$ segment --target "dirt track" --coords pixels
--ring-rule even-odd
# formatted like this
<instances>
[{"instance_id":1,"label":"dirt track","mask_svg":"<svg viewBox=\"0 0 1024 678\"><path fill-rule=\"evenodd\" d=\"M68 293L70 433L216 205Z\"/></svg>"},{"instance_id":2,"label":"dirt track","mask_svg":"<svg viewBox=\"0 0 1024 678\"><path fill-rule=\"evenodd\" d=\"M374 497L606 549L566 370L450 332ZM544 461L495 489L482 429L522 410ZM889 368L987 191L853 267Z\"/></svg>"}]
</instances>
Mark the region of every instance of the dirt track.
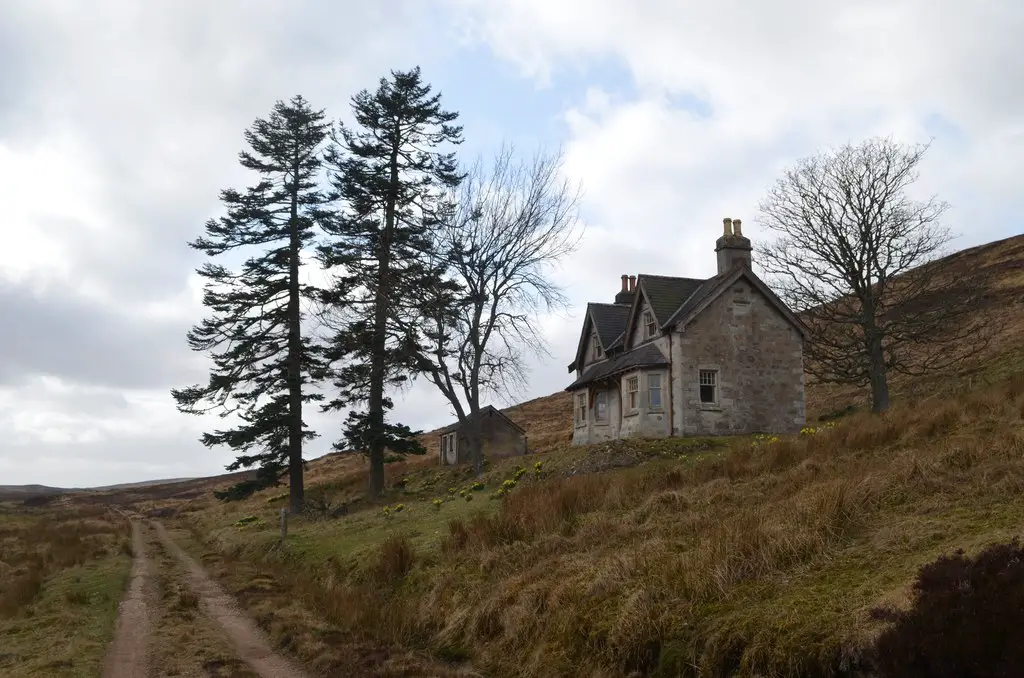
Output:
<instances>
[{"instance_id":1,"label":"dirt track","mask_svg":"<svg viewBox=\"0 0 1024 678\"><path fill-rule=\"evenodd\" d=\"M244 670L244 674L270 678L306 678L306 674L292 663L273 651L263 633L239 609L234 600L213 581L200 565L178 546L159 522L150 524L155 536L149 546L165 551L166 556L155 561L147 551L145 535L149 530L136 520L132 520L133 565L130 587L120 606L115 635L104 664L104 678L147 678L154 676L175 675L210 676L217 667L244 663L252 671ZM169 579L194 594L194 604L206 619L194 619L179 601L185 597L179 593L177 598L158 591L157 579L165 588ZM191 655L197 660L190 663L183 654ZM225 653L235 655L227 660L221 658ZM177 623L178 633L168 626ZM235 670L230 675L239 676L243 673ZM165 666L173 660L176 666Z\"/></svg>"},{"instance_id":2,"label":"dirt track","mask_svg":"<svg viewBox=\"0 0 1024 678\"><path fill-rule=\"evenodd\" d=\"M130 584L125 598L120 604L114 639L106 657L103 674L105 678L131 678L147 676L147 642L150 632L148 607L145 592L151 572L150 562L145 550L145 544L139 522L131 521L133 560Z\"/></svg>"}]
</instances>

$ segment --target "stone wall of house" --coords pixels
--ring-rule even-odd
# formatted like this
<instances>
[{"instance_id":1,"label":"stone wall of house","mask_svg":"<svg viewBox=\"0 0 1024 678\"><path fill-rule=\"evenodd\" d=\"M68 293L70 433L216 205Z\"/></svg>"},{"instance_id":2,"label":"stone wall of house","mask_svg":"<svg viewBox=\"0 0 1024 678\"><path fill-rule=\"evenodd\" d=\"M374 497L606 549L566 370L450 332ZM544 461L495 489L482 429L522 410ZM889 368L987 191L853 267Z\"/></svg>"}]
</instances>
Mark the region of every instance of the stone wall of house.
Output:
<instances>
[{"instance_id":1,"label":"stone wall of house","mask_svg":"<svg viewBox=\"0 0 1024 678\"><path fill-rule=\"evenodd\" d=\"M500 417L492 415L484 417L482 430L483 438L483 451L486 458L526 455L528 442L524 434ZM472 461L468 439L461 428L458 433L457 460L459 464L468 463Z\"/></svg>"},{"instance_id":2,"label":"stone wall of house","mask_svg":"<svg viewBox=\"0 0 1024 678\"><path fill-rule=\"evenodd\" d=\"M668 424L669 392L668 372L666 368L639 369L623 375L620 385L621 398L624 405L621 429L618 437L663 437L669 435ZM659 409L651 407L649 395L650 375L660 375L662 388L662 405ZM629 410L629 380L633 377L638 378L638 406L636 410Z\"/></svg>"},{"instance_id":3,"label":"stone wall of house","mask_svg":"<svg viewBox=\"0 0 1024 678\"><path fill-rule=\"evenodd\" d=\"M577 445L595 443L613 439L635 436L644 437L663 437L669 435L670 381L668 368L661 367L653 369L640 369L614 377L614 383L591 384L588 389L582 389L573 393L573 416L574 426L572 444ZM662 395L662 407L651 408L649 397L649 374L661 375ZM605 422L596 421L596 397L592 398L599 391L608 392L608 415ZM630 377L639 377L638 407L634 412L629 409L628 385ZM578 419L578 402L575 398L586 393L588 410L586 421L581 424ZM661 336L653 341L667 357L669 337Z\"/></svg>"},{"instance_id":4,"label":"stone wall of house","mask_svg":"<svg viewBox=\"0 0 1024 678\"><path fill-rule=\"evenodd\" d=\"M585 444L601 442L618 437L620 422L620 405L618 392L613 385L607 383L590 385L589 390L582 390L574 393L574 408L578 405L575 397L584 393L588 399L588 410L586 423L579 424L577 411L574 409L574 423L573 444ZM601 392L605 393L607 400L607 413L604 420L598 421L597 416L597 394ZM592 403L590 399L591 392L594 396Z\"/></svg>"},{"instance_id":5,"label":"stone wall of house","mask_svg":"<svg viewBox=\"0 0 1024 678\"><path fill-rule=\"evenodd\" d=\"M798 431L805 423L802 345L800 334L770 302L746 280L741 278L692 321L682 333L672 332L673 433L677 435L720 435L758 433L788 433ZM703 404L700 399L699 370L717 370L717 404Z\"/></svg>"},{"instance_id":6,"label":"stone wall of house","mask_svg":"<svg viewBox=\"0 0 1024 678\"><path fill-rule=\"evenodd\" d=\"M527 441L525 435L502 418L497 416L485 417L484 436L484 453L486 457L520 456L527 453Z\"/></svg>"}]
</instances>

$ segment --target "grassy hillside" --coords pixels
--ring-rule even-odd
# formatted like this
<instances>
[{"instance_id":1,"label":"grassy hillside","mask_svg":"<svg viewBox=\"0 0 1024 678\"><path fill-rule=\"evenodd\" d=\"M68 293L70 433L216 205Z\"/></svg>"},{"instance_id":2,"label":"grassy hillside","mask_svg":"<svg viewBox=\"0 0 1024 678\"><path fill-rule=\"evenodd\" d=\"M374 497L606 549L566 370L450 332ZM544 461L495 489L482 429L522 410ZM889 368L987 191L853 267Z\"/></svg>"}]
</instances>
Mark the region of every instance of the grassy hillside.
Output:
<instances>
[{"instance_id":1,"label":"grassy hillside","mask_svg":"<svg viewBox=\"0 0 1024 678\"><path fill-rule=\"evenodd\" d=\"M205 498L185 507L181 519L195 534L195 547L276 637L286 638L306 661L340 667L355 645L385 653L404 651L471 664L486 675L624 675L633 670L656 675L834 675L870 656L871 642L882 626L869 615L875 605L904 604L917 567L960 547L970 552L1018 533L1024 516L1024 379L1019 375L996 386L979 388L953 402L937 396L898 405L884 418L859 413L812 434L771 442L763 440L622 442L574 452L541 454L546 478L528 470L501 502L487 497L516 471L508 465L492 468L481 491L472 491L469 478L449 469L409 469L404 489L391 489L389 518L379 506L343 517L294 520L286 546L279 545L275 515L281 500L269 494L242 504L214 504ZM448 497L437 509L432 499Z\"/></svg>"},{"instance_id":2,"label":"grassy hillside","mask_svg":"<svg viewBox=\"0 0 1024 678\"><path fill-rule=\"evenodd\" d=\"M0 504L0 675L16 678L98 675L100 663L107 643L112 637L118 604L129 575L131 552L127 521L101 507L57 508L30 511Z\"/></svg>"},{"instance_id":3,"label":"grassy hillside","mask_svg":"<svg viewBox=\"0 0 1024 678\"><path fill-rule=\"evenodd\" d=\"M431 455L387 466L389 491L383 503L364 500L365 462L336 454L312 463L308 479L311 514L291 519L287 541L280 543L277 511L287 503L283 488L261 492L245 502L218 503L208 493L218 480L106 495L169 518L203 560L279 643L314 668L332 675L661 676L847 676L870 666L873 641L884 625L870 614L879 605L905 606L918 567L960 547L971 553L1020 533L1024 516L1024 270L1024 236L959 253L939 265L986 272L989 292L977 312L997 332L986 352L960 370L923 379L894 378L894 409L880 417L857 410L793 437L623 441L572 449L570 403L562 392L505 411L527 430L533 456L493 463L476 487L468 469L436 466L436 435L425 436ZM810 420L865 402L855 389L811 385L807 388Z\"/></svg>"}]
</instances>

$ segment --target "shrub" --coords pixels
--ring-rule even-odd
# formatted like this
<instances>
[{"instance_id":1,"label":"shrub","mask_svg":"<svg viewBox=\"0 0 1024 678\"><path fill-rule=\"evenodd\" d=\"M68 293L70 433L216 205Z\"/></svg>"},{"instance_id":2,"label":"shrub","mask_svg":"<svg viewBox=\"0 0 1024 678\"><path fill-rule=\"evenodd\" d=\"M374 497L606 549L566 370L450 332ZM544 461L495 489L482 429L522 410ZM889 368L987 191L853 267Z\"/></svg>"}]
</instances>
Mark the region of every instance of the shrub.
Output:
<instances>
[{"instance_id":1,"label":"shrub","mask_svg":"<svg viewBox=\"0 0 1024 678\"><path fill-rule=\"evenodd\" d=\"M415 562L415 553L413 547L405 537L399 536L394 536L387 539L380 548L376 570L377 580L387 584L392 584L404 578L411 570Z\"/></svg>"},{"instance_id":2,"label":"shrub","mask_svg":"<svg viewBox=\"0 0 1024 678\"><path fill-rule=\"evenodd\" d=\"M445 503L443 499L438 498L434 498L436 499L433 499L432 503L435 508L435 509L440 510L443 504Z\"/></svg>"},{"instance_id":3,"label":"shrub","mask_svg":"<svg viewBox=\"0 0 1024 678\"><path fill-rule=\"evenodd\" d=\"M875 609L874 616L895 622L878 639L876 647L880 675L885 677L916 678L982 678L1016 675L1024 664L1024 550L1015 538L1011 543L991 545L972 559L959 551L922 567L914 586L914 603L908 611Z\"/></svg>"}]
</instances>

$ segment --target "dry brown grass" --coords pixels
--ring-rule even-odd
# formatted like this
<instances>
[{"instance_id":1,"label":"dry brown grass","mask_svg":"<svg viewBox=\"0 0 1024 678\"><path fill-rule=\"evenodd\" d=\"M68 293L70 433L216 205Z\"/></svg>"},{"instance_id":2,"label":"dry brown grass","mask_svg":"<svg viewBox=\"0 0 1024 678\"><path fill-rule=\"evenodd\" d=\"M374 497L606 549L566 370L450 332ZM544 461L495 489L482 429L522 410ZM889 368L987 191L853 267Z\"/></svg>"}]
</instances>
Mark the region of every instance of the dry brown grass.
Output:
<instances>
[{"instance_id":1,"label":"dry brown grass","mask_svg":"<svg viewBox=\"0 0 1024 678\"><path fill-rule=\"evenodd\" d=\"M571 408L563 392L506 410L555 471L544 479L528 477L502 502L456 502L435 513L428 500L466 482L462 469L436 468L436 435L425 438L431 454L386 467L390 482L409 474L413 489L389 490L388 502L406 501L410 510L388 522L372 502L341 520L297 524L284 548L274 537L272 491L236 505L217 504L204 496L178 505L197 540L191 544L275 638L311 666L327 671L376 671L381 675L420 675L468 672L470 665L486 675L530 676L717 675L812 676L847 675L870 664L872 644L882 625L868 614L876 605L904 605L918 566L959 547L972 551L1017 534L1024 520L1024 326L1024 278L1011 267L1024 255L1024 237L958 254L960 265L998 267L989 305L978 310L1001 329L987 354L958 373L913 380L894 378L895 408L880 418L858 413L838 419L836 427L770 444L734 439L725 453L669 455L648 465L598 473L588 450L570 449ZM336 456L313 462L309 487L339 502L359 498L365 483L365 460ZM814 386L807 393L812 418L863 400L851 389ZM234 528L235 520L248 514L265 517L265 528ZM487 478L489 492L501 474L498 464ZM651 440L651 451L667 444Z\"/></svg>"},{"instance_id":2,"label":"dry brown grass","mask_svg":"<svg viewBox=\"0 0 1024 678\"><path fill-rule=\"evenodd\" d=\"M301 607L346 642L376 643L455 661L467 660L490 676L624 675L632 671L662 675L834 675L870 660L871 643L881 627L868 613L877 604L902 604L918 566L959 546L970 550L1015 534L1024 522L1024 507L1018 499L1024 487L1024 376L1019 374L994 387L978 389L954 402L938 397L898 405L884 417L854 414L832 428L766 445L737 439L729 452L695 463L664 461L619 471L537 480L529 476L493 511L494 502L450 521L437 546L413 547L411 540L435 515L426 511L407 523L408 537L399 535L352 561L332 556L326 563L316 550L242 550L221 532L219 548L262 560L260 576L273 581L277 596L293 594Z\"/></svg>"},{"instance_id":3,"label":"dry brown grass","mask_svg":"<svg viewBox=\"0 0 1024 678\"><path fill-rule=\"evenodd\" d=\"M127 521L101 507L79 507L75 512L64 506L50 505L43 509L0 508L0 674L12 677L43 676L47 677L96 675L107 643L112 636L117 606L127 581L131 559L125 551L128 529Z\"/></svg>"}]
</instances>

